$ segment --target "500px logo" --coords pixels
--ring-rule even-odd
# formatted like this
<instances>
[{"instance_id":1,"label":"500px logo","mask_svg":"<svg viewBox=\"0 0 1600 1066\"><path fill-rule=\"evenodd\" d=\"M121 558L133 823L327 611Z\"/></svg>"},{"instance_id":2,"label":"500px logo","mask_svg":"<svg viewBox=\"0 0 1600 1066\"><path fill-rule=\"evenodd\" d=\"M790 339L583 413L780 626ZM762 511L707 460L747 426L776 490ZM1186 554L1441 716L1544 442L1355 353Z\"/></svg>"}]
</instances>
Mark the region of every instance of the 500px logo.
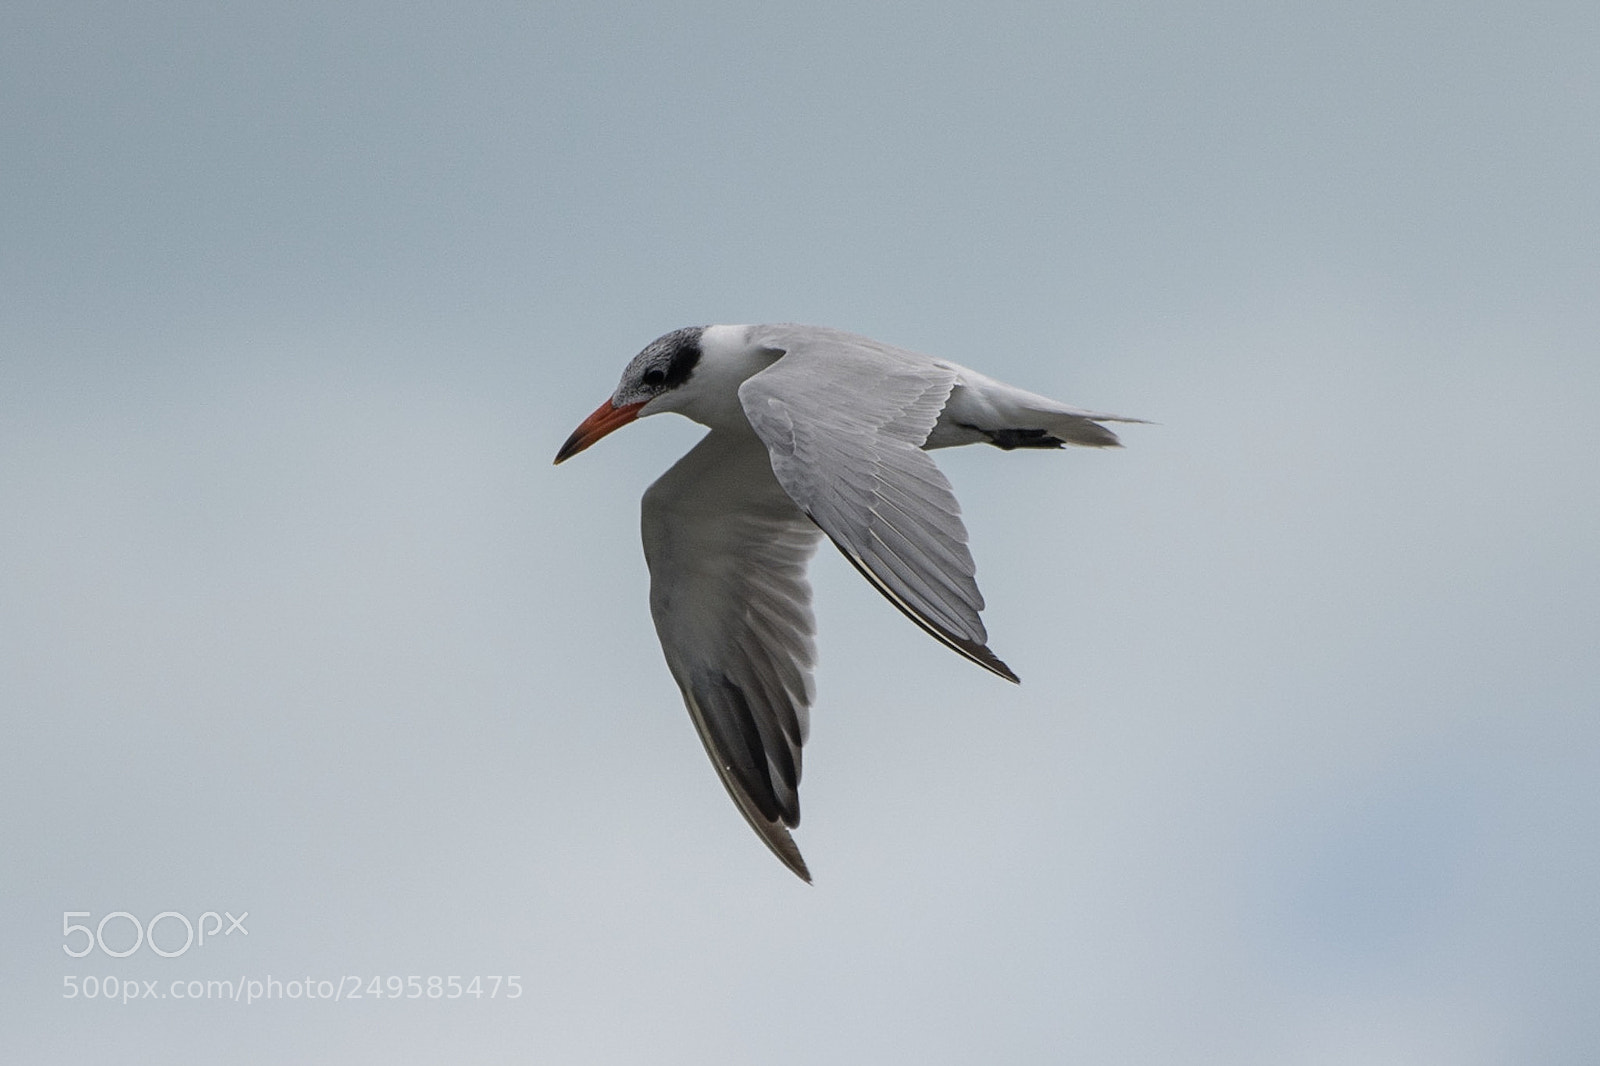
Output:
<instances>
[{"instance_id":1,"label":"500px logo","mask_svg":"<svg viewBox=\"0 0 1600 1066\"><path fill-rule=\"evenodd\" d=\"M162 911L144 924L127 911L111 912L103 916L92 931L87 925L73 923L74 918L92 918L91 912L63 912L63 950L69 957L82 958L98 947L107 957L122 958L131 955L145 943L157 955L168 958L182 956L195 944L204 947L207 936L230 936L236 931L248 937L249 933L243 924L250 912L244 911L236 918L229 912L206 911L194 922L178 911ZM116 949L107 945L105 937L107 925L115 920L124 921L132 926L133 944L123 949ZM166 950L156 942L157 927L166 921L170 930L174 922L184 929L184 942L174 950ZM74 950L72 940L75 934L83 934L81 950ZM174 934L164 931L163 938L171 938ZM223 926L224 915L229 923L224 932ZM112 927L114 932L120 928L120 923Z\"/></svg>"}]
</instances>

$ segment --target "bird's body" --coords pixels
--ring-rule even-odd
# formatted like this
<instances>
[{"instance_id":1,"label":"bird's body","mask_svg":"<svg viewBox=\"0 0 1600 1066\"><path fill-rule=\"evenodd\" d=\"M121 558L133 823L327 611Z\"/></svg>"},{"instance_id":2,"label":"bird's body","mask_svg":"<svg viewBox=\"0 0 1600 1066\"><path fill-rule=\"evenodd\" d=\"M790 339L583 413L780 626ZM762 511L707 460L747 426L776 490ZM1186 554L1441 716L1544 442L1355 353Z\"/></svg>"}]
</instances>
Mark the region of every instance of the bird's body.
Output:
<instances>
[{"instance_id":1,"label":"bird's body","mask_svg":"<svg viewBox=\"0 0 1600 1066\"><path fill-rule=\"evenodd\" d=\"M629 364L615 393L573 433L556 457L559 463L636 417L672 410L710 427L709 433L645 492L641 527L651 578L651 610L666 658L709 755L746 820L793 872L810 877L789 832L799 822L798 785L811 701L814 627L805 568L824 532L871 583L923 629L959 653L1010 681L1017 676L988 649L972 562L954 495L926 449L985 442L1004 449L1118 444L1102 421L1139 421L1079 409L1018 389L959 366L837 330L799 325L715 326L675 330L649 345Z\"/></svg>"}]
</instances>

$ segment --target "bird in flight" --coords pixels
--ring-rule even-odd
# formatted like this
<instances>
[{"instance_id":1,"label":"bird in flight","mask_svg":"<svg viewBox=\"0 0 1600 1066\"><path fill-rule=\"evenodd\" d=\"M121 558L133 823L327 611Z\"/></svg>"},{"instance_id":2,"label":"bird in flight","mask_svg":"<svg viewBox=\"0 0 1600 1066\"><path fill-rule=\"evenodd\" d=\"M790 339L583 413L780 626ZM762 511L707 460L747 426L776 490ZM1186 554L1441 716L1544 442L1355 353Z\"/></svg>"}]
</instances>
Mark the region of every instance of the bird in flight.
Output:
<instances>
[{"instance_id":1,"label":"bird in flight","mask_svg":"<svg viewBox=\"0 0 1600 1066\"><path fill-rule=\"evenodd\" d=\"M641 416L674 411L709 427L709 432L645 492L642 504L642 536L649 573L651 612L668 666L721 781L750 825L787 868L809 883L810 873L789 831L799 824L798 786L813 694L814 625L806 567L823 533L879 592L934 638L991 672L1016 683L1017 675L989 649L967 537L952 488L925 450L979 442L1005 449L1116 446L1119 438L1101 423L1143 421L1070 407L947 362L831 328L785 324L704 326L675 330L650 343L628 364L614 393L574 430L554 458L558 464Z\"/></svg>"}]
</instances>

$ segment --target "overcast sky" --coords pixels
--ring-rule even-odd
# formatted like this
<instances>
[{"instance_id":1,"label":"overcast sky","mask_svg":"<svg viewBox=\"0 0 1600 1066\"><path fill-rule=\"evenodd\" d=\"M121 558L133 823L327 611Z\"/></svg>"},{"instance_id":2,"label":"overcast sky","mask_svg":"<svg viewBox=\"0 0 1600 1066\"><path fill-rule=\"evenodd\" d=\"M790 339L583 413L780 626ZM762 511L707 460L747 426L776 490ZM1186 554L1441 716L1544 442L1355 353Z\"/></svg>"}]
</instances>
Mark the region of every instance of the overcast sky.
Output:
<instances>
[{"instance_id":1,"label":"overcast sky","mask_svg":"<svg viewBox=\"0 0 1600 1066\"><path fill-rule=\"evenodd\" d=\"M1591 3L1443 4L72 4L0 5L0 1027L13 1062L1082 1063L1553 1066L1600 1057L1600 349L1600 17ZM676 417L637 424L556 470L552 454L645 342L683 324L766 321L826 323L947 358L1070 403L1147 418L1116 452L939 452L966 511L993 647L1024 679L1014 688L929 641L825 548L814 567L821 659L797 836L817 884L796 881L745 827L703 755L649 625L638 496L701 431ZM63 953L120 910L173 951L205 911L249 917L175 957ZM301 998L193 1001L172 989L237 980L300 982ZM420 996L346 998L351 980L414 976ZM482 996L432 997L430 977L483 978ZM102 927L110 951L133 942L129 918Z\"/></svg>"}]
</instances>

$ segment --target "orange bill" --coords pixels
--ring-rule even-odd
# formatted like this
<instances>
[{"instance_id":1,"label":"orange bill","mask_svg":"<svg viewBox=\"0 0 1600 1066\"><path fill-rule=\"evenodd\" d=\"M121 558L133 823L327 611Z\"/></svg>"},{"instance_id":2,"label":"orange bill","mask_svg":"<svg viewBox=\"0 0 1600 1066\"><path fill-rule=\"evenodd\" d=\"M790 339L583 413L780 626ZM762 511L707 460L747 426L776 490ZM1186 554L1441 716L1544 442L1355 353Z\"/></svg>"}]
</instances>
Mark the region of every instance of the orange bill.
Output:
<instances>
[{"instance_id":1,"label":"orange bill","mask_svg":"<svg viewBox=\"0 0 1600 1066\"><path fill-rule=\"evenodd\" d=\"M583 421L561 447L556 455L554 462L558 464L589 447L606 435L636 419L645 401L615 406L608 400Z\"/></svg>"}]
</instances>

